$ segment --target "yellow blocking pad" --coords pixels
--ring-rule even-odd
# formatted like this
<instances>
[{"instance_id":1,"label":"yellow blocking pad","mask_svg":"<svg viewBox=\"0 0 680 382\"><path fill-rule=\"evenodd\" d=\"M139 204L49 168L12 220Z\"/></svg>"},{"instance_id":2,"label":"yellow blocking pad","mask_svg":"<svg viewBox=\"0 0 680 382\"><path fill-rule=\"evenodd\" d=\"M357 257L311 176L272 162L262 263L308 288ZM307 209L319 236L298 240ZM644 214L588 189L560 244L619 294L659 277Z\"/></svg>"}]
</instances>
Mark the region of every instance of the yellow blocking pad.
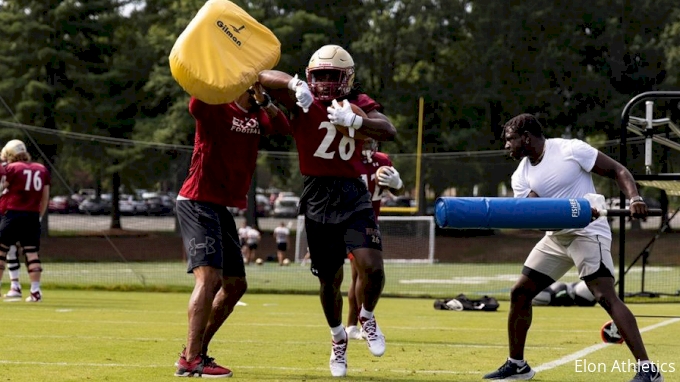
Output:
<instances>
[{"instance_id":1,"label":"yellow blocking pad","mask_svg":"<svg viewBox=\"0 0 680 382\"><path fill-rule=\"evenodd\" d=\"M256 82L259 71L273 68L280 60L280 43L276 36L266 27L253 18L237 5L227 0L208 0L177 39L169 56L171 73L180 86L191 95L208 104L219 104L232 102Z\"/></svg>"}]
</instances>

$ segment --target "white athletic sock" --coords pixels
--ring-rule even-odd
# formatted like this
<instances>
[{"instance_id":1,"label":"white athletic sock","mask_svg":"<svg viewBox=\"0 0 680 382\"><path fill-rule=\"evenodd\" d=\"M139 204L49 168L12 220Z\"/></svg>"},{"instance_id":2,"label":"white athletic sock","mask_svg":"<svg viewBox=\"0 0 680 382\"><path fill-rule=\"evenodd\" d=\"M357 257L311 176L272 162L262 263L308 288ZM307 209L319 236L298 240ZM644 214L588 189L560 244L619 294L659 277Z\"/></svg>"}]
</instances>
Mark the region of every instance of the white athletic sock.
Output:
<instances>
[{"instance_id":1,"label":"white athletic sock","mask_svg":"<svg viewBox=\"0 0 680 382\"><path fill-rule=\"evenodd\" d=\"M39 291L40 291L40 283L39 281L37 282L31 282L30 290L32 294L33 293Z\"/></svg>"},{"instance_id":2,"label":"white athletic sock","mask_svg":"<svg viewBox=\"0 0 680 382\"><path fill-rule=\"evenodd\" d=\"M21 287L19 282L18 279L12 278L11 283L11 288L20 289Z\"/></svg>"},{"instance_id":3,"label":"white athletic sock","mask_svg":"<svg viewBox=\"0 0 680 382\"><path fill-rule=\"evenodd\" d=\"M525 360L518 360L508 357L508 360L518 366L523 366L527 363L526 362Z\"/></svg>"},{"instance_id":4,"label":"white athletic sock","mask_svg":"<svg viewBox=\"0 0 680 382\"><path fill-rule=\"evenodd\" d=\"M9 270L10 280L11 278L12 282L17 282L18 284L19 277L19 273L20 269L15 269L17 270Z\"/></svg>"},{"instance_id":5,"label":"white athletic sock","mask_svg":"<svg viewBox=\"0 0 680 382\"><path fill-rule=\"evenodd\" d=\"M367 311L362 304L362 307L360 313L360 317L367 319L367 320L373 318L374 314L372 311Z\"/></svg>"},{"instance_id":6,"label":"white athletic sock","mask_svg":"<svg viewBox=\"0 0 680 382\"><path fill-rule=\"evenodd\" d=\"M344 340L346 337L344 326L341 323L341 325L334 327L331 328L331 333L334 341L338 342L336 341Z\"/></svg>"},{"instance_id":7,"label":"white athletic sock","mask_svg":"<svg viewBox=\"0 0 680 382\"><path fill-rule=\"evenodd\" d=\"M7 260L7 264L9 271L10 278L12 281L12 286L14 286L14 281L18 281L20 268L14 269L9 269L14 265L20 266L17 260L17 251L15 246L11 246L6 256Z\"/></svg>"}]
</instances>

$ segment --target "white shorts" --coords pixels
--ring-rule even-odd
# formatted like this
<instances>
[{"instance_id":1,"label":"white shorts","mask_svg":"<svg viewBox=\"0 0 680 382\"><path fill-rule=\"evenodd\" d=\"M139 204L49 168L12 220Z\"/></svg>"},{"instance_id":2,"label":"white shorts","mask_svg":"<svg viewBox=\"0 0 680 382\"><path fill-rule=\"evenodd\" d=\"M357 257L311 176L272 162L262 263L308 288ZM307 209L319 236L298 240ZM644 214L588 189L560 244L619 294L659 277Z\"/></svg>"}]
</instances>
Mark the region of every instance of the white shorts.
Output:
<instances>
[{"instance_id":1,"label":"white shorts","mask_svg":"<svg viewBox=\"0 0 680 382\"><path fill-rule=\"evenodd\" d=\"M611 240L600 236L558 235L546 235L535 245L525 262L524 266L548 276L555 281L560 279L565 274L575 265L579 273L579 277L583 279L595 274L604 265L613 278L615 274L615 270L611 254Z\"/></svg>"}]
</instances>

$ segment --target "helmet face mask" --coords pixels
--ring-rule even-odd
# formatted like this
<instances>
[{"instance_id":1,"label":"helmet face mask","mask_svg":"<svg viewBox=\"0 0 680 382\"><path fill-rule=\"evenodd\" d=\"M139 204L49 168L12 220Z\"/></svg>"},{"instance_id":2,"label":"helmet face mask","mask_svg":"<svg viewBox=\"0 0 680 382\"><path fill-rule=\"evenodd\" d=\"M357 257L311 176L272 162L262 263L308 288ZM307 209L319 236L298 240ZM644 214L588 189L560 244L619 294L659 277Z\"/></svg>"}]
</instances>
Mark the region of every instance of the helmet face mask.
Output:
<instances>
[{"instance_id":1,"label":"helmet face mask","mask_svg":"<svg viewBox=\"0 0 680 382\"><path fill-rule=\"evenodd\" d=\"M370 163L372 162L372 158L378 150L378 142L373 139L369 138L363 141L362 152L361 152L364 158L365 157L368 161Z\"/></svg>"},{"instance_id":2,"label":"helmet face mask","mask_svg":"<svg viewBox=\"0 0 680 382\"><path fill-rule=\"evenodd\" d=\"M329 101L346 96L351 92L353 86L355 74L353 60L350 54L341 47L336 45L327 45L322 47L313 54L306 70L306 75L309 88L316 98L322 101Z\"/></svg>"}]
</instances>

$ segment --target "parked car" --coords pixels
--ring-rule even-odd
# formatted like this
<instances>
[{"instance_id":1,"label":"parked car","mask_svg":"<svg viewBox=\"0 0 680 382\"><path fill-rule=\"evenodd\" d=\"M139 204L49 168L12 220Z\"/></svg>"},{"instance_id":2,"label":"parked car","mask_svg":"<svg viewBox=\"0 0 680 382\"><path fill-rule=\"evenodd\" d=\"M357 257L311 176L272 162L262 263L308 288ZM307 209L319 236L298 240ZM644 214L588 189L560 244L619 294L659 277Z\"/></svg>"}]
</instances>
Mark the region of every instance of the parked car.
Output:
<instances>
[{"instance_id":1,"label":"parked car","mask_svg":"<svg viewBox=\"0 0 680 382\"><path fill-rule=\"evenodd\" d=\"M77 200L67 196L54 196L49 200L48 205L48 212L52 213L56 213L65 214L78 212L78 208L79 204Z\"/></svg>"},{"instance_id":2,"label":"parked car","mask_svg":"<svg viewBox=\"0 0 680 382\"><path fill-rule=\"evenodd\" d=\"M175 203L173 199L169 196L157 193L144 193L142 197L148 208L148 214L157 216L173 214L175 209Z\"/></svg>"},{"instance_id":3,"label":"parked car","mask_svg":"<svg viewBox=\"0 0 680 382\"><path fill-rule=\"evenodd\" d=\"M270 202L268 197L262 194L256 194L256 215L259 217L266 217L270 216L272 209ZM247 214L247 209L240 209L233 207L235 208L230 208L230 212L232 212L232 215L237 216L237 215L244 216Z\"/></svg>"},{"instance_id":4,"label":"parked car","mask_svg":"<svg viewBox=\"0 0 680 382\"><path fill-rule=\"evenodd\" d=\"M266 217L270 215L271 211L271 206L268 197L262 194L256 194L256 212L258 217Z\"/></svg>"},{"instance_id":5,"label":"parked car","mask_svg":"<svg viewBox=\"0 0 680 382\"><path fill-rule=\"evenodd\" d=\"M289 191L282 191L278 193L274 201L275 204L276 200L280 200L287 197L294 197L298 196L293 192Z\"/></svg>"},{"instance_id":6,"label":"parked car","mask_svg":"<svg viewBox=\"0 0 680 382\"><path fill-rule=\"evenodd\" d=\"M300 198L296 196L283 196L285 197L276 200L274 204L274 208L272 214L275 217L297 217L298 205L300 201Z\"/></svg>"},{"instance_id":7,"label":"parked car","mask_svg":"<svg viewBox=\"0 0 680 382\"><path fill-rule=\"evenodd\" d=\"M147 214L149 210L148 205L142 200L138 199L131 195L121 195L119 202L119 209L121 214L128 215L134 215Z\"/></svg>"},{"instance_id":8,"label":"parked car","mask_svg":"<svg viewBox=\"0 0 680 382\"><path fill-rule=\"evenodd\" d=\"M78 206L78 210L82 213L93 214L91 215L110 214L111 212L111 201L106 199L100 198L101 199L93 198L87 198Z\"/></svg>"}]
</instances>

